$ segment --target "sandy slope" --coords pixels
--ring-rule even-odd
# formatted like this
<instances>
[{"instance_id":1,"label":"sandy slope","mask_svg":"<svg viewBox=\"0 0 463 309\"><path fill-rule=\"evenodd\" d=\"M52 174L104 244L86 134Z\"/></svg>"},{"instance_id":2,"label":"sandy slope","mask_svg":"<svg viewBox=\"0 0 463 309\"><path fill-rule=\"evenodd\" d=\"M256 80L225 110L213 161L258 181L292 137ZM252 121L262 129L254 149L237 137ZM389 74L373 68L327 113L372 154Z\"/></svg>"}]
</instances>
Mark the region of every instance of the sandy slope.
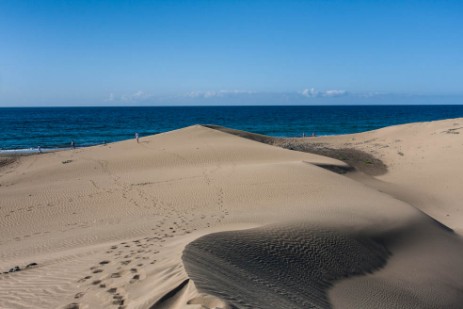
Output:
<instances>
[{"instance_id":1,"label":"sandy slope","mask_svg":"<svg viewBox=\"0 0 463 309\"><path fill-rule=\"evenodd\" d=\"M416 123L391 127L359 134L330 137L321 137L314 139L318 142L323 142L339 148L347 147L362 150L369 153L383 161L388 167L388 173L375 177L382 182L372 182L371 184L406 201L459 232L463 232L463 122L463 118L432 122Z\"/></svg>"},{"instance_id":2,"label":"sandy slope","mask_svg":"<svg viewBox=\"0 0 463 309\"><path fill-rule=\"evenodd\" d=\"M391 170L378 178L382 181L396 181L397 187L406 186L407 198L402 201L371 186L321 168L316 165L347 167L343 162L322 156L282 149L200 126L186 128L142 139L140 144L128 141L85 149L24 157L0 169L0 272L19 265L23 271L0 275L0 308L104 307L123 308L225 308L225 303L217 297L256 304L277 279L264 273L276 269L289 276L280 289L294 291L294 285L316 287L322 300L317 303L298 294L296 299L323 307L331 305L341 308L378 307L455 307L463 301L463 269L460 262L463 255L463 244L459 236L447 230L414 207L419 207L432 216L433 202L421 196L423 175L429 170L437 173L431 177L435 182L458 183L462 176L452 170L432 166L421 171L414 187L399 174L414 170L402 161L388 161L394 151L393 128L357 135L329 139L330 143L348 143L348 139L357 138L367 147L371 138L390 144L391 153L381 157ZM229 261L245 260L246 252L256 253L252 244L260 241L265 234L267 243L273 248L257 276L261 286L250 280L242 286L258 291L245 300L237 299L232 290L214 292L199 286L210 295L199 293L190 276L215 287L213 278L233 285L234 279L249 278L247 265L235 265L242 277L232 275ZM434 144L412 150L417 144L402 145L400 160L421 153L427 163L438 162L439 150L434 151L434 145L447 150L446 159L460 160L457 153L461 148L461 134L436 133ZM311 281L310 276L289 280L294 274L279 267L278 259L288 256L288 242L315 238L290 255L311 257L304 261L309 273L319 268L326 269L319 279L332 278L327 284ZM196 272L186 274L182 258L183 250L188 243L210 248L207 259L219 267L203 267L187 262ZM439 185L436 189L451 188L437 194L430 183L427 193L443 202L435 207L458 212L456 197L458 187ZM359 260L335 254L341 247L346 252L367 252L378 244L385 247L381 262L371 269L367 266L370 254ZM245 244L228 240L242 229L251 229ZM446 122L427 124L435 132L448 130ZM299 302L288 302L287 294L278 299L290 307L298 306ZM217 242L213 233L223 231L225 240ZM410 126L409 140L423 129L413 130L415 123ZM322 259L312 250L331 251ZM410 200L419 201L423 199L429 203L410 205ZM217 257L217 252L230 252L223 258ZM406 134L401 131L399 139L406 141ZM218 268L225 273L217 274L212 270ZM460 221L456 217L453 222L456 228ZM32 262L39 265L25 269ZM202 256L201 249L195 256Z\"/></svg>"}]
</instances>

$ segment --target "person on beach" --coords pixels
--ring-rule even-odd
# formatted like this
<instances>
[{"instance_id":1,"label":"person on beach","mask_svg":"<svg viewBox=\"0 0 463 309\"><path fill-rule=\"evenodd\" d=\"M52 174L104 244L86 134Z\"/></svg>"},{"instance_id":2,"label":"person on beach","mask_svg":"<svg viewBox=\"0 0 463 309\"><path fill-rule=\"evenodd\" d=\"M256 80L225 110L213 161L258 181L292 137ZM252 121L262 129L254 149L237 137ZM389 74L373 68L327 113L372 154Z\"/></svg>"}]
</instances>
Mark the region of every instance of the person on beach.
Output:
<instances>
[{"instance_id":1,"label":"person on beach","mask_svg":"<svg viewBox=\"0 0 463 309\"><path fill-rule=\"evenodd\" d=\"M71 146L74 150L75 148L75 142L73 141L71 141Z\"/></svg>"},{"instance_id":2,"label":"person on beach","mask_svg":"<svg viewBox=\"0 0 463 309\"><path fill-rule=\"evenodd\" d=\"M137 142L138 144L139 142L139 133L135 133L135 138Z\"/></svg>"},{"instance_id":3,"label":"person on beach","mask_svg":"<svg viewBox=\"0 0 463 309\"><path fill-rule=\"evenodd\" d=\"M41 153L42 153L42 151L41 146L38 146L38 152Z\"/></svg>"}]
</instances>

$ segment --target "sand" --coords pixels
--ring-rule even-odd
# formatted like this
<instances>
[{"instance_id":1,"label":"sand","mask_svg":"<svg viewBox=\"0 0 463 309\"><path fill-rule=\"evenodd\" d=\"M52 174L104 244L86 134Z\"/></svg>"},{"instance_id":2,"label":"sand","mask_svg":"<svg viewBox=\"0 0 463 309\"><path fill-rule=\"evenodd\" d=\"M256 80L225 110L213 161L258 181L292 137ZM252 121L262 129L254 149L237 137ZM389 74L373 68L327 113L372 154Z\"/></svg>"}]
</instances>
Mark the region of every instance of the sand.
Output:
<instances>
[{"instance_id":1,"label":"sand","mask_svg":"<svg viewBox=\"0 0 463 309\"><path fill-rule=\"evenodd\" d=\"M284 140L244 133L240 136L214 128L197 125L141 139L139 144L132 140L82 149L20 157L13 160L1 160L0 169L0 308L276 308L458 308L463 301L463 255L461 198L463 134L463 118L444 121L410 124L353 135ZM291 150L285 148L313 151L324 155Z\"/></svg>"}]
</instances>

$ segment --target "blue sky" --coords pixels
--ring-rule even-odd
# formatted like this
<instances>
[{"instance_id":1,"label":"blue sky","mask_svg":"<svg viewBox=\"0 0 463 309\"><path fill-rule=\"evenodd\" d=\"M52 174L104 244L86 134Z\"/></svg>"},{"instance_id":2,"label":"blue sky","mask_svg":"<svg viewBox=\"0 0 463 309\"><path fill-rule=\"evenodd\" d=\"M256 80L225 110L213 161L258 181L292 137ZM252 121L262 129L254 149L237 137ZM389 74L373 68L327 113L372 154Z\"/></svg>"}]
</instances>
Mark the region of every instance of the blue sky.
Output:
<instances>
[{"instance_id":1,"label":"blue sky","mask_svg":"<svg viewBox=\"0 0 463 309\"><path fill-rule=\"evenodd\" d=\"M0 5L0 106L79 105L291 104L463 104L463 1L45 1L15 1L1 0Z\"/></svg>"}]
</instances>

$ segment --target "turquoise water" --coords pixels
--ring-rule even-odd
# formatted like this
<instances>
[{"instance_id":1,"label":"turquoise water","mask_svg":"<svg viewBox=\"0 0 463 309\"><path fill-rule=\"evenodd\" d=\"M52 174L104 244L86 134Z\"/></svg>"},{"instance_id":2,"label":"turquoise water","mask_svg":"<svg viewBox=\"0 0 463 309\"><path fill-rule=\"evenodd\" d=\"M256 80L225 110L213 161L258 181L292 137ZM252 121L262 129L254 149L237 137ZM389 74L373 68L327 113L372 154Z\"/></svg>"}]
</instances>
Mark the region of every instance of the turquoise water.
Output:
<instances>
[{"instance_id":1,"label":"turquoise water","mask_svg":"<svg viewBox=\"0 0 463 309\"><path fill-rule=\"evenodd\" d=\"M191 107L80 107L58 108L0 108L0 150L20 150L31 151L40 146L43 150L69 147L73 140L77 148L133 138L136 131L141 137L184 127L195 124L215 124L267 135L292 137L304 134L330 135L361 132L396 124L463 117L463 105L454 105L448 106L440 105L428 106L275 106Z\"/></svg>"}]
</instances>

